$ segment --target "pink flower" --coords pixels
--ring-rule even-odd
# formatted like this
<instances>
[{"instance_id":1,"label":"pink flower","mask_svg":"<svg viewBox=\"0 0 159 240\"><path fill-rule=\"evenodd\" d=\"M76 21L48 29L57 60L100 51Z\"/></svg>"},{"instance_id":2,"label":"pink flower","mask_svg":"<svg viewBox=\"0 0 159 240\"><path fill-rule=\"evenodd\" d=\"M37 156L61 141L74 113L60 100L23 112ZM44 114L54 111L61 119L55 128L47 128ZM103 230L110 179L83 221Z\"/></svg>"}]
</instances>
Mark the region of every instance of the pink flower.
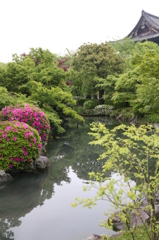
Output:
<instances>
[{"instance_id":1,"label":"pink flower","mask_svg":"<svg viewBox=\"0 0 159 240\"><path fill-rule=\"evenodd\" d=\"M13 164L9 164L9 165L10 170L13 166Z\"/></svg>"},{"instance_id":2,"label":"pink flower","mask_svg":"<svg viewBox=\"0 0 159 240\"><path fill-rule=\"evenodd\" d=\"M25 135L26 140L27 139L29 134L29 132L26 132Z\"/></svg>"},{"instance_id":3,"label":"pink flower","mask_svg":"<svg viewBox=\"0 0 159 240\"><path fill-rule=\"evenodd\" d=\"M13 137L13 141L16 141L18 139L15 137Z\"/></svg>"},{"instance_id":4,"label":"pink flower","mask_svg":"<svg viewBox=\"0 0 159 240\"><path fill-rule=\"evenodd\" d=\"M27 156L28 154L27 150L24 151L24 156Z\"/></svg>"},{"instance_id":5,"label":"pink flower","mask_svg":"<svg viewBox=\"0 0 159 240\"><path fill-rule=\"evenodd\" d=\"M10 126L6 126L5 132L6 130L6 132L11 130L13 128Z\"/></svg>"},{"instance_id":6,"label":"pink flower","mask_svg":"<svg viewBox=\"0 0 159 240\"><path fill-rule=\"evenodd\" d=\"M34 144L36 144L36 138L33 139Z\"/></svg>"},{"instance_id":7,"label":"pink flower","mask_svg":"<svg viewBox=\"0 0 159 240\"><path fill-rule=\"evenodd\" d=\"M7 138L7 135L4 131L3 136L3 138Z\"/></svg>"},{"instance_id":8,"label":"pink flower","mask_svg":"<svg viewBox=\"0 0 159 240\"><path fill-rule=\"evenodd\" d=\"M37 144L39 150L40 149L42 148L42 144Z\"/></svg>"},{"instance_id":9,"label":"pink flower","mask_svg":"<svg viewBox=\"0 0 159 240\"><path fill-rule=\"evenodd\" d=\"M31 159L29 157L28 161L30 164Z\"/></svg>"},{"instance_id":10,"label":"pink flower","mask_svg":"<svg viewBox=\"0 0 159 240\"><path fill-rule=\"evenodd\" d=\"M9 142L9 140L11 139L7 138L7 142Z\"/></svg>"}]
</instances>

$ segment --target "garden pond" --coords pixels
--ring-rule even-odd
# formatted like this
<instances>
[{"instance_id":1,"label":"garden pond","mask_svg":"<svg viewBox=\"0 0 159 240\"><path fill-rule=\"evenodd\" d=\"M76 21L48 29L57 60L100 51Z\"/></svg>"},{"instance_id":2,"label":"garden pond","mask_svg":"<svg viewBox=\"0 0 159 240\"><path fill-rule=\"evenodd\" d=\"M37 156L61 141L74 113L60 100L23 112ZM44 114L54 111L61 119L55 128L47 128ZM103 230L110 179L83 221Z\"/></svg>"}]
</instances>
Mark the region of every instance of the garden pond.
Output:
<instances>
[{"instance_id":1,"label":"garden pond","mask_svg":"<svg viewBox=\"0 0 159 240\"><path fill-rule=\"evenodd\" d=\"M101 170L103 165L102 161L98 162L97 159L104 149L98 146L92 146L88 144L92 138L87 134L90 130L90 122L95 121L104 123L108 128L112 128L120 123L118 123L108 118L95 118L86 118L84 124L68 130L61 138L54 140L48 142L47 151L47 155L50 161L50 168L46 171L34 174L30 173L19 173L13 176L15 180L5 186L0 186L0 240L59 240L81 240L94 233L99 235L103 234L112 235L114 232L99 226L100 220L104 220L108 218L103 214L110 208L110 202L101 201L91 209L84 208L80 205L75 208L71 206L75 197L79 197L83 198L92 197L96 194L96 189L86 192L83 191L83 185L89 185L89 177L88 172L94 171L96 172ZM111 172L106 174L111 176Z\"/></svg>"}]
</instances>

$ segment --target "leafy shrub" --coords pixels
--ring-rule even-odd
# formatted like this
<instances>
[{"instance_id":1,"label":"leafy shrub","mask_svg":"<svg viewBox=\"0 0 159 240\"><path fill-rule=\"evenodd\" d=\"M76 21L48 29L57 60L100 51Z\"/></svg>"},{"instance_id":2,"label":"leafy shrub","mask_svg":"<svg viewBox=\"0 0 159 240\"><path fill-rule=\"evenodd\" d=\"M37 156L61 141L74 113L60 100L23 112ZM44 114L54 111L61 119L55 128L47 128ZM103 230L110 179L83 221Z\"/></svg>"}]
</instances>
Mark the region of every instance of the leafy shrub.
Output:
<instances>
[{"instance_id":1,"label":"leafy shrub","mask_svg":"<svg viewBox=\"0 0 159 240\"><path fill-rule=\"evenodd\" d=\"M158 114L152 113L154 114L149 114L146 118L146 120L152 123L159 123L159 114Z\"/></svg>"},{"instance_id":2,"label":"leafy shrub","mask_svg":"<svg viewBox=\"0 0 159 240\"><path fill-rule=\"evenodd\" d=\"M93 99L91 100L85 101L83 105L85 108L90 109L91 109L95 108L98 104L98 99Z\"/></svg>"},{"instance_id":3,"label":"leafy shrub","mask_svg":"<svg viewBox=\"0 0 159 240\"><path fill-rule=\"evenodd\" d=\"M82 99L78 99L77 102L77 106L83 106L84 102L87 101L85 98L80 98Z\"/></svg>"},{"instance_id":4,"label":"leafy shrub","mask_svg":"<svg viewBox=\"0 0 159 240\"><path fill-rule=\"evenodd\" d=\"M130 104L127 102L117 102L119 103L115 103L113 104L115 109L122 108L130 107Z\"/></svg>"},{"instance_id":5,"label":"leafy shrub","mask_svg":"<svg viewBox=\"0 0 159 240\"><path fill-rule=\"evenodd\" d=\"M104 105L106 104L102 105L99 105L94 108L97 109L103 109L108 110L108 111L113 109L113 106L109 105Z\"/></svg>"},{"instance_id":6,"label":"leafy shrub","mask_svg":"<svg viewBox=\"0 0 159 240\"><path fill-rule=\"evenodd\" d=\"M23 104L25 105L20 104L15 107L13 106L9 106L2 109L2 113L1 114L3 118L3 120L14 121L14 120L27 123L30 127L31 126L37 130L40 136L42 141L47 141L50 128L49 122L44 113L39 109L33 105L32 106L26 103Z\"/></svg>"},{"instance_id":7,"label":"leafy shrub","mask_svg":"<svg viewBox=\"0 0 159 240\"><path fill-rule=\"evenodd\" d=\"M13 98L10 93L9 93L5 87L0 87L0 112L1 110L1 109L10 104L11 103L13 103Z\"/></svg>"},{"instance_id":8,"label":"leafy shrub","mask_svg":"<svg viewBox=\"0 0 159 240\"><path fill-rule=\"evenodd\" d=\"M10 168L15 167L18 169L23 169L26 162L27 163L31 163L39 156L42 146L38 132L27 124L22 122L14 121L2 121L4 122L0 122L0 169L6 170Z\"/></svg>"},{"instance_id":9,"label":"leafy shrub","mask_svg":"<svg viewBox=\"0 0 159 240\"><path fill-rule=\"evenodd\" d=\"M113 105L113 101L110 99L104 99L104 104L109 105Z\"/></svg>"}]
</instances>

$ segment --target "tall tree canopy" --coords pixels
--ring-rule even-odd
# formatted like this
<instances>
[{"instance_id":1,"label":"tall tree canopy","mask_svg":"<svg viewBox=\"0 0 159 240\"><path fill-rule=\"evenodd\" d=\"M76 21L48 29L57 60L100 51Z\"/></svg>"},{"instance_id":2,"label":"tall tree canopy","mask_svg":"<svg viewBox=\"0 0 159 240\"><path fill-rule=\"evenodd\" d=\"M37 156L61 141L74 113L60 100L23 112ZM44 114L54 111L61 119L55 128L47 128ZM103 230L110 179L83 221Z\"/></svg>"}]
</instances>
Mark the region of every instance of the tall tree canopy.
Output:
<instances>
[{"instance_id":1,"label":"tall tree canopy","mask_svg":"<svg viewBox=\"0 0 159 240\"><path fill-rule=\"evenodd\" d=\"M134 112L137 115L145 113L151 113L157 111L158 107L157 108L158 102L158 84L159 74L158 70L159 56L159 46L152 42L147 42L141 43L136 43L136 44L132 50L131 56L130 67L126 69L126 71L118 77L114 78L113 76L113 81L115 82L115 86L114 93L112 98L115 103L123 103L127 102L131 106L133 106Z\"/></svg>"},{"instance_id":2,"label":"tall tree canopy","mask_svg":"<svg viewBox=\"0 0 159 240\"><path fill-rule=\"evenodd\" d=\"M80 84L82 85L84 93L90 95L95 93L96 89L95 87L98 82L98 78L106 79L108 75L113 75L117 73L122 73L124 69L124 61L122 57L117 53L116 53L111 45L107 43L97 44L89 44L89 43L81 46L74 55L72 59L72 71L74 71L78 77L79 75L80 77ZM102 97L104 93L104 89L99 89L99 94L100 102L98 102L102 105L103 101Z\"/></svg>"},{"instance_id":3,"label":"tall tree canopy","mask_svg":"<svg viewBox=\"0 0 159 240\"><path fill-rule=\"evenodd\" d=\"M13 104L18 101L32 103L38 106L45 112L48 117L50 121L52 130L55 132L63 132L64 130L61 124L66 117L68 118L70 117L75 119L79 121L83 121L83 118L76 113L73 109L73 106L76 105L76 101L74 100L69 88L66 84L67 76L66 72L63 68L59 67L59 62L54 54L53 54L48 50L44 50L40 48L34 49L32 48L28 54L22 54L19 56L15 54L13 57L13 61L9 63L3 68L0 67L0 87L5 87L8 91L12 93L14 97L12 102ZM9 101L11 99L8 97Z\"/></svg>"}]
</instances>

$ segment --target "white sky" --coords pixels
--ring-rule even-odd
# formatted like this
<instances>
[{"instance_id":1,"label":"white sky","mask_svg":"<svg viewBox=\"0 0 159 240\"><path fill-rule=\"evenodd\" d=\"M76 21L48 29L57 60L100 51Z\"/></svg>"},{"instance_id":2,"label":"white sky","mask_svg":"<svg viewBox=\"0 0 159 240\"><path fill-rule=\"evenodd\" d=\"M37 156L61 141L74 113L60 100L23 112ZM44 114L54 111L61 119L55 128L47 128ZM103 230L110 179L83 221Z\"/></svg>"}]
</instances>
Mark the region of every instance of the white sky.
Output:
<instances>
[{"instance_id":1,"label":"white sky","mask_svg":"<svg viewBox=\"0 0 159 240\"><path fill-rule=\"evenodd\" d=\"M159 16L159 0L0 0L0 62L7 62L12 60L12 54L17 53L18 55L22 53L28 53L30 48L40 47L44 49L49 49L52 53L63 54L66 48L74 51L84 43L90 42L93 43L98 43L122 38L128 35L137 23L141 15L141 11L143 10L154 15Z\"/></svg>"}]
</instances>

